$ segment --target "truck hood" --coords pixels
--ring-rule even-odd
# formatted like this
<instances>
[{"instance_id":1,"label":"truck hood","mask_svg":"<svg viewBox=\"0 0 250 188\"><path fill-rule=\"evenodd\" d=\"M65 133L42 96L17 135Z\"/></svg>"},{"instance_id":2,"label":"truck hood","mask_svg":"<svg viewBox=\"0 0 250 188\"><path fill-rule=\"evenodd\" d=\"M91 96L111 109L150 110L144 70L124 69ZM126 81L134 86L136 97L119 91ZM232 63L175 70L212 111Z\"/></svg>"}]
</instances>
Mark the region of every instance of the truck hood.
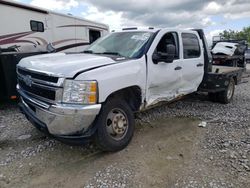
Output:
<instances>
[{"instance_id":1,"label":"truck hood","mask_svg":"<svg viewBox=\"0 0 250 188\"><path fill-rule=\"evenodd\" d=\"M79 72L104 66L116 63L116 61L111 58L98 55L90 54L71 54L59 53L55 53L53 54L49 54L34 56L22 59L19 63L18 66L19 67L31 70L38 72L47 73L45 74L52 75L62 77L72 78L73 77Z\"/></svg>"}]
</instances>

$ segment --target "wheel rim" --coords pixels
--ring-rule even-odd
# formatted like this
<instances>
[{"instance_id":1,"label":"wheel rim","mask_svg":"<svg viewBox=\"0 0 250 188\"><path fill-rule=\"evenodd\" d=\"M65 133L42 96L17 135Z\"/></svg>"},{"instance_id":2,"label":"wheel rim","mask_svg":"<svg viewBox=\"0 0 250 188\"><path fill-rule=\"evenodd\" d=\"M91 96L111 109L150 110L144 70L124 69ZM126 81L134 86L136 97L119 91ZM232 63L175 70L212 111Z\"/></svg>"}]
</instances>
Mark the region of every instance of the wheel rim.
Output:
<instances>
[{"instance_id":1,"label":"wheel rim","mask_svg":"<svg viewBox=\"0 0 250 188\"><path fill-rule=\"evenodd\" d=\"M128 130L128 119L126 114L122 109L116 108L110 111L106 119L106 128L107 132L111 138L116 140L120 140L124 138Z\"/></svg>"},{"instance_id":2,"label":"wheel rim","mask_svg":"<svg viewBox=\"0 0 250 188\"><path fill-rule=\"evenodd\" d=\"M234 90L234 86L233 81L230 81L228 88L227 94L227 98L230 99L232 98Z\"/></svg>"}]
</instances>

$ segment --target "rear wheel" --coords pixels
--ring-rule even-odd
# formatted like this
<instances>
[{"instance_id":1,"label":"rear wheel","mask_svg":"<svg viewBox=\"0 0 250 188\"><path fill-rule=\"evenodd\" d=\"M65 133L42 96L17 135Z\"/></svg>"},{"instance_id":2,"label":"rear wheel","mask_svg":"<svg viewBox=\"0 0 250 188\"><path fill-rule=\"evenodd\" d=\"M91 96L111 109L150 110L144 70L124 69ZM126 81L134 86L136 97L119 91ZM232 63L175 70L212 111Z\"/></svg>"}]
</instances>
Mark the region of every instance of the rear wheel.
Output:
<instances>
[{"instance_id":1,"label":"rear wheel","mask_svg":"<svg viewBox=\"0 0 250 188\"><path fill-rule=\"evenodd\" d=\"M111 98L105 103L104 103L99 116L97 119L97 125L96 140L98 145L102 150L107 151L118 151L124 149L129 143L132 138L135 124L134 119L133 113L128 104L123 100L119 99Z\"/></svg>"},{"instance_id":2,"label":"rear wheel","mask_svg":"<svg viewBox=\"0 0 250 188\"><path fill-rule=\"evenodd\" d=\"M218 93L218 101L222 103L227 104L231 102L233 98L235 89L235 82L233 78L230 78L228 86L226 89L226 90L223 91Z\"/></svg>"}]
</instances>

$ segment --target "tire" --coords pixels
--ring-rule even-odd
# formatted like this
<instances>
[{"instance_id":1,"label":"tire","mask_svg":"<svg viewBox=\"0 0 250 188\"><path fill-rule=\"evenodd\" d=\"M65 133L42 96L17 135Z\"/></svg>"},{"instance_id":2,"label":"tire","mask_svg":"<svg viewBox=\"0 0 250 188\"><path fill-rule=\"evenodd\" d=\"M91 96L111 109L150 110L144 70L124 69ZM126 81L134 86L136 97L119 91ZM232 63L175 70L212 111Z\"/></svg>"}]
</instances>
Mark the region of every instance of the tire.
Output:
<instances>
[{"instance_id":1,"label":"tire","mask_svg":"<svg viewBox=\"0 0 250 188\"><path fill-rule=\"evenodd\" d=\"M218 102L225 104L227 104L231 102L233 98L235 89L235 82L233 78L230 78L228 86L226 89L226 90L223 91L218 93Z\"/></svg>"},{"instance_id":2,"label":"tire","mask_svg":"<svg viewBox=\"0 0 250 188\"><path fill-rule=\"evenodd\" d=\"M133 136L135 125L134 115L131 109L127 103L123 100L114 98L110 98L107 102L104 103L99 116L97 118L97 131L95 135L97 145L99 146L101 150L106 151L112 151L112 152L121 150L125 148L129 143L131 140Z\"/></svg>"}]
</instances>

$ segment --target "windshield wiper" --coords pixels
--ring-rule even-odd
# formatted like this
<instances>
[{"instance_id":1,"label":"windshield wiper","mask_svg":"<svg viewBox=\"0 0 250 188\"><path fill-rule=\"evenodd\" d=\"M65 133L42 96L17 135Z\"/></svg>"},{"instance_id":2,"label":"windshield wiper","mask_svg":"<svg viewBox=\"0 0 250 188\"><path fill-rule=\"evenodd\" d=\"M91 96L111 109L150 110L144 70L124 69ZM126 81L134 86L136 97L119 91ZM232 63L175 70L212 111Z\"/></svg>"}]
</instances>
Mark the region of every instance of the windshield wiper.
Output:
<instances>
[{"instance_id":1,"label":"windshield wiper","mask_svg":"<svg viewBox=\"0 0 250 188\"><path fill-rule=\"evenodd\" d=\"M104 52L100 54L114 55L123 57L120 53L116 52Z\"/></svg>"},{"instance_id":2,"label":"windshield wiper","mask_svg":"<svg viewBox=\"0 0 250 188\"><path fill-rule=\"evenodd\" d=\"M86 50L82 52L85 53L93 54L93 51L91 50Z\"/></svg>"},{"instance_id":3,"label":"windshield wiper","mask_svg":"<svg viewBox=\"0 0 250 188\"><path fill-rule=\"evenodd\" d=\"M96 54L101 54L112 55L124 57L119 53L117 52L105 52L97 53L99 52L94 52L91 50L86 50L84 51L83 52L83 53Z\"/></svg>"}]
</instances>

